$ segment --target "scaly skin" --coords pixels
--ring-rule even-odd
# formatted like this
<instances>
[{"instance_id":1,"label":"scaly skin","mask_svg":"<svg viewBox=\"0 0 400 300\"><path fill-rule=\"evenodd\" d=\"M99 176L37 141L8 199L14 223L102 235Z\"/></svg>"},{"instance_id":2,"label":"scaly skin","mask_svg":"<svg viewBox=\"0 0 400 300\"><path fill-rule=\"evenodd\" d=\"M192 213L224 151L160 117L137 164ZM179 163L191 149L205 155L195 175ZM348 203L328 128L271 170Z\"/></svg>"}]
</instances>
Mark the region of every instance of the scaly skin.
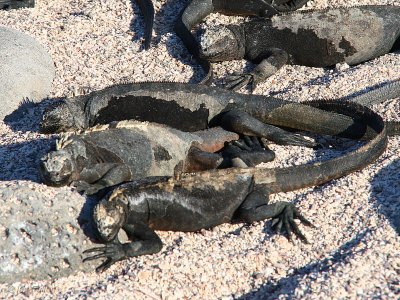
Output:
<instances>
[{"instance_id":1,"label":"scaly skin","mask_svg":"<svg viewBox=\"0 0 400 300\"><path fill-rule=\"evenodd\" d=\"M105 89L85 95L67 99L48 108L44 114L40 130L45 133L52 133L73 130L81 130L99 124L105 124L110 122L134 118L138 120L164 124L183 131L193 131L202 130L211 126L221 126L225 129L239 134L265 137L277 143L311 146L310 142L297 135L285 132L274 126L279 126L325 134L359 138L357 126L350 117L312 107L306 103L297 103L276 98L259 95L249 95L231 92L220 88L180 83L164 82L145 82L114 85ZM354 98L356 102L372 104L379 102L400 94L400 82L395 82L389 85L381 87L376 90Z\"/></svg>"},{"instance_id":2,"label":"scaly skin","mask_svg":"<svg viewBox=\"0 0 400 300\"><path fill-rule=\"evenodd\" d=\"M21 8L34 7L35 3L35 1L33 0L19 0L21 1L15 0L0 0L0 9L8 10L11 9L17 9Z\"/></svg>"},{"instance_id":3,"label":"scaly skin","mask_svg":"<svg viewBox=\"0 0 400 300\"><path fill-rule=\"evenodd\" d=\"M183 172L190 172L211 169L221 166L228 167L232 165L231 159L238 157L245 161L249 167L262 162L274 160L273 152L249 141L239 149L235 149L226 155L214 153L222 149L225 142L238 140L239 136L234 133L218 128L191 133L184 132L161 125L134 121L115 122L108 125L98 126L79 134L70 134L63 137L57 143L56 151L49 152L40 162L40 174L45 184L56 186L71 184L81 191L87 194L93 194L104 188L143 177L165 175L169 176Z\"/></svg>"},{"instance_id":4,"label":"scaly skin","mask_svg":"<svg viewBox=\"0 0 400 300\"><path fill-rule=\"evenodd\" d=\"M367 108L353 103L341 103L329 101L320 101L312 104L321 108L350 115L358 119L364 126L364 133L368 128L375 133L370 141L359 148L340 157L326 161L285 168L238 168L226 170L218 170L187 174L176 177L152 177L124 184L116 188L95 207L93 217L99 239L107 245L85 251L89 256L83 260L106 259L96 270L101 272L115 262L130 257L155 253L161 250L162 242L154 230L197 231L203 228L210 228L226 222L237 220L249 223L270 218L274 220L277 231L284 229L291 238L292 232L302 240L308 241L293 220L297 217L304 225L311 225L291 203L283 202L268 203L269 194L285 192L321 184L363 168L379 157L386 147L387 141L386 128L381 117ZM117 237L120 228L124 230L132 242L121 244Z\"/></svg>"},{"instance_id":5,"label":"scaly skin","mask_svg":"<svg viewBox=\"0 0 400 300\"><path fill-rule=\"evenodd\" d=\"M180 14L175 23L174 30L189 51L196 59L202 67L206 75L201 81L200 83L209 83L212 78L212 69L210 63L199 56L199 47L198 43L190 31L195 25L199 23L208 15L216 12L228 15L253 16L267 16L269 17L279 12L284 12L293 11L303 6L308 0L273 1L269 0L254 0L250 1L246 0L191 0L184 10Z\"/></svg>"},{"instance_id":6,"label":"scaly skin","mask_svg":"<svg viewBox=\"0 0 400 300\"><path fill-rule=\"evenodd\" d=\"M396 50L400 49L400 7L387 5L346 7L320 10L301 11L278 15L268 18L260 18L237 25L217 26L207 29L202 37L200 54L201 58L214 62L238 59L246 59L258 65L251 73L232 75L227 78L226 88L236 90L248 84L253 88L260 82L272 75L287 63L296 64L313 67L325 67L344 62L350 65L358 64Z\"/></svg>"}]
</instances>

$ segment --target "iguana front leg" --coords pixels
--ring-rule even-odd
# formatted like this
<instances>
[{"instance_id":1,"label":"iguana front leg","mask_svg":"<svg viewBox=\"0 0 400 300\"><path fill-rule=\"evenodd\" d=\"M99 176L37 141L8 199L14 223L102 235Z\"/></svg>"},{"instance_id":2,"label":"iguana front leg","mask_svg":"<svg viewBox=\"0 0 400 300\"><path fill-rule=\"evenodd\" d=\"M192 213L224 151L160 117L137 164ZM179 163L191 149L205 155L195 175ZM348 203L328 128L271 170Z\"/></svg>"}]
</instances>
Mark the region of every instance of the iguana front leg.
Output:
<instances>
[{"instance_id":1,"label":"iguana front leg","mask_svg":"<svg viewBox=\"0 0 400 300\"><path fill-rule=\"evenodd\" d=\"M114 263L121 260L142 255L157 253L162 250L162 241L156 233L146 225L141 223L137 223L135 224L125 224L122 228L126 233L132 242L126 243L121 243L117 237L112 241L107 243L103 246L90 249L83 252L85 254L94 254L83 259L83 262L98 259L106 259L103 263L96 268L96 272L101 272L107 269Z\"/></svg>"},{"instance_id":2,"label":"iguana front leg","mask_svg":"<svg viewBox=\"0 0 400 300\"><path fill-rule=\"evenodd\" d=\"M243 111L233 109L221 114L219 121L219 126L226 130L235 132L244 135L262 137L281 145L290 145L310 147L316 147L318 144L299 135L288 132L278 127L264 123L255 118Z\"/></svg>"},{"instance_id":3,"label":"iguana front leg","mask_svg":"<svg viewBox=\"0 0 400 300\"><path fill-rule=\"evenodd\" d=\"M81 172L79 178L81 180L72 182L71 185L75 186L78 191L90 195L97 193L101 189L118 184L131 179L131 173L127 166L122 164L112 163L103 163L99 164L95 164L92 168L86 168Z\"/></svg>"},{"instance_id":4,"label":"iguana front leg","mask_svg":"<svg viewBox=\"0 0 400 300\"><path fill-rule=\"evenodd\" d=\"M256 62L260 60L262 61L256 66L254 70L249 73L245 73L241 74L235 73L226 77L225 82L225 88L232 90L237 90L249 84L252 92L257 84L265 80L274 74L287 63L289 55L285 51L280 49L270 49L256 58Z\"/></svg>"},{"instance_id":5,"label":"iguana front leg","mask_svg":"<svg viewBox=\"0 0 400 300\"><path fill-rule=\"evenodd\" d=\"M314 227L311 222L307 220L304 216L302 216L292 203L282 201L268 204L269 196L268 188L263 186L258 185L246 198L235 213L235 218L236 218L247 223L251 223L271 218L273 219L273 228L279 233L283 228L286 232L290 240L292 239L292 235L293 233L304 242L308 243L307 239L299 229L297 224L295 223L294 219L299 219L301 223L307 226Z\"/></svg>"}]
</instances>

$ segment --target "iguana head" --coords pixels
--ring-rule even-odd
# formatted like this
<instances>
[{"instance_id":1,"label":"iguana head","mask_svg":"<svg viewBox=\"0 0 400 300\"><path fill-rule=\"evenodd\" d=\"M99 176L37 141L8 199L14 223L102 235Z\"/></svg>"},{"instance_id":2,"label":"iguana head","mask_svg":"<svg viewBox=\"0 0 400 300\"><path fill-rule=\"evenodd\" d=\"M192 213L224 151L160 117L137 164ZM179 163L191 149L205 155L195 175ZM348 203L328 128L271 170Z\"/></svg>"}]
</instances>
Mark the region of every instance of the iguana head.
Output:
<instances>
[{"instance_id":1,"label":"iguana head","mask_svg":"<svg viewBox=\"0 0 400 300\"><path fill-rule=\"evenodd\" d=\"M53 151L49 153L41 159L40 164L40 174L44 183L48 185L55 186L59 186L66 185L72 182L75 167L74 160L70 152L62 149L61 150Z\"/></svg>"},{"instance_id":2,"label":"iguana head","mask_svg":"<svg viewBox=\"0 0 400 300\"><path fill-rule=\"evenodd\" d=\"M244 42L238 26L216 26L207 28L201 37L200 46L200 56L206 60L215 62L219 61L234 60L243 58L245 49L244 48Z\"/></svg>"},{"instance_id":3,"label":"iguana head","mask_svg":"<svg viewBox=\"0 0 400 300\"><path fill-rule=\"evenodd\" d=\"M48 106L43 115L41 124L40 125L40 131L43 133L57 133L69 131L74 130L83 129L78 125L76 120L80 117L81 114L78 109L74 109L73 104L68 104L64 101Z\"/></svg>"},{"instance_id":4,"label":"iguana head","mask_svg":"<svg viewBox=\"0 0 400 300\"><path fill-rule=\"evenodd\" d=\"M104 199L95 206L93 216L93 221L100 239L104 242L108 242L113 240L117 235L126 220L126 208L125 204L117 200L112 201Z\"/></svg>"}]
</instances>

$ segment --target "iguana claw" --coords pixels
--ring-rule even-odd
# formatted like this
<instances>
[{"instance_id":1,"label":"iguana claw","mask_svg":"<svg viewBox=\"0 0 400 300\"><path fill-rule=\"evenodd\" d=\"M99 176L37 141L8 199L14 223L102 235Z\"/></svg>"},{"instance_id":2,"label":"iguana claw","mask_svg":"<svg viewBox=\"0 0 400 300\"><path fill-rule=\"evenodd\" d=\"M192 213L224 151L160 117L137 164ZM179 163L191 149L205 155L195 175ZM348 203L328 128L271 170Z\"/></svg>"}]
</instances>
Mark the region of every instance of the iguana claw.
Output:
<instances>
[{"instance_id":1,"label":"iguana claw","mask_svg":"<svg viewBox=\"0 0 400 300\"><path fill-rule=\"evenodd\" d=\"M309 243L307 239L298 227L298 226L294 221L294 219L299 219L301 223L307 226L312 227L316 227L303 216L299 212L292 203L287 203L284 209L281 214L274 218L272 222L272 227L277 233L281 232L282 226L288 235L288 239L292 241L292 234L294 233L299 239L305 243Z\"/></svg>"},{"instance_id":2,"label":"iguana claw","mask_svg":"<svg viewBox=\"0 0 400 300\"><path fill-rule=\"evenodd\" d=\"M91 256L89 256L83 259L83 262L89 261L97 259L105 258L105 261L96 268L96 272L102 272L107 269L116 262L127 258L123 245L117 238L110 242L104 245L106 246L96 247L84 251L83 254L94 254Z\"/></svg>"},{"instance_id":3,"label":"iguana claw","mask_svg":"<svg viewBox=\"0 0 400 300\"><path fill-rule=\"evenodd\" d=\"M250 88L252 92L255 87L254 77L251 73L246 73L242 74L234 73L233 74L226 77L225 82L225 87L226 89L235 91L247 85L250 85Z\"/></svg>"}]
</instances>

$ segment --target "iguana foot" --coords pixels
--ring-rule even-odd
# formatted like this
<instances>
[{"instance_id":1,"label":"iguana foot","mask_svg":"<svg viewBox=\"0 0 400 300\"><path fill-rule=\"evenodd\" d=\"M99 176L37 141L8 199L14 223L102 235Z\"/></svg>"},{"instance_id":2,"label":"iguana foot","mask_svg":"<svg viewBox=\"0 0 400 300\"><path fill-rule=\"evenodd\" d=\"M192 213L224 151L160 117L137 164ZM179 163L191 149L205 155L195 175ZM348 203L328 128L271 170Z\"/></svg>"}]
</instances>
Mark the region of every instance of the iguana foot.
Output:
<instances>
[{"instance_id":1,"label":"iguana foot","mask_svg":"<svg viewBox=\"0 0 400 300\"><path fill-rule=\"evenodd\" d=\"M253 74L247 73L241 74L237 73L233 73L233 74L226 77L225 80L225 87L226 89L235 91L247 85L249 85L252 92L255 87L256 83L254 82L254 78Z\"/></svg>"},{"instance_id":2,"label":"iguana foot","mask_svg":"<svg viewBox=\"0 0 400 300\"><path fill-rule=\"evenodd\" d=\"M92 248L84 251L83 254L94 254L91 256L89 256L83 259L83 262L99 259L105 258L105 261L96 268L96 272L102 272L108 268L116 262L127 258L125 251L124 246L116 237L113 241L108 243L104 246Z\"/></svg>"},{"instance_id":3,"label":"iguana foot","mask_svg":"<svg viewBox=\"0 0 400 300\"><path fill-rule=\"evenodd\" d=\"M275 135L268 140L270 140L277 144L282 145L286 145L301 146L310 148L314 148L319 147L319 144L312 140L307 139L303 136L297 134L289 133L288 132L285 134Z\"/></svg>"},{"instance_id":4,"label":"iguana foot","mask_svg":"<svg viewBox=\"0 0 400 300\"><path fill-rule=\"evenodd\" d=\"M299 219L301 223L307 226L312 227L316 227L303 216L300 213L295 206L291 203L286 203L285 207L279 215L273 218L272 223L272 227L277 233L281 232L282 228L286 231L288 237L292 242L292 232L305 243L309 243L307 239L298 227L298 226L294 221L294 219Z\"/></svg>"},{"instance_id":5,"label":"iguana foot","mask_svg":"<svg viewBox=\"0 0 400 300\"><path fill-rule=\"evenodd\" d=\"M244 136L242 139L235 141L227 143L225 147L221 153L224 159L229 159L230 163L232 167L253 167L261 163L266 162L272 161L275 157L275 153L269 149L266 145L261 145L259 138L252 136ZM235 165L235 158L239 158L243 165Z\"/></svg>"}]
</instances>

